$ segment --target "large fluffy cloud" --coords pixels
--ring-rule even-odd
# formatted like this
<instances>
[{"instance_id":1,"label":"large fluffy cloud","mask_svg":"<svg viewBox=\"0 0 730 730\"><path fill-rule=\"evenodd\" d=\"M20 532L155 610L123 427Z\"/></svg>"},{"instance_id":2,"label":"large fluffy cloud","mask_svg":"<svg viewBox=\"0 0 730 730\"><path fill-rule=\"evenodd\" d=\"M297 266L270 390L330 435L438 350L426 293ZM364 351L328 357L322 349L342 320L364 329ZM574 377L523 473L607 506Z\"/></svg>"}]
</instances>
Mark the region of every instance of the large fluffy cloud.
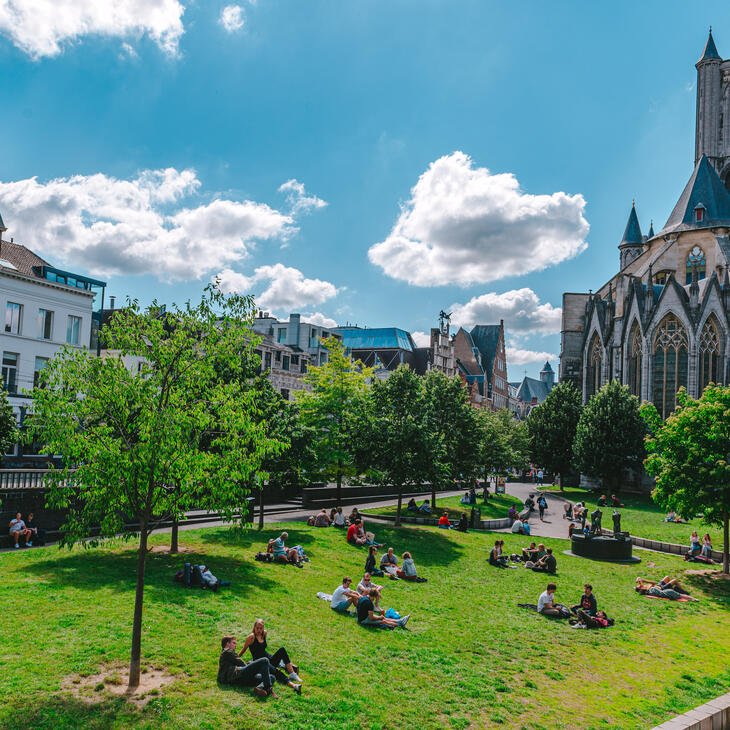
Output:
<instances>
[{"instance_id":1,"label":"large fluffy cloud","mask_svg":"<svg viewBox=\"0 0 730 730\"><path fill-rule=\"evenodd\" d=\"M549 303L541 303L534 291L528 288L516 289L500 294L493 292L474 297L464 304L452 304L452 324L470 329L477 324L485 324L498 322L503 319L506 327L510 332L518 334L537 333L556 333L560 331L562 310Z\"/></svg>"},{"instance_id":2,"label":"large fluffy cloud","mask_svg":"<svg viewBox=\"0 0 730 730\"><path fill-rule=\"evenodd\" d=\"M183 33L182 17L184 10L181 0L0 0L0 32L7 36L15 45L33 58L58 56L65 43L76 41L83 36L94 35L122 38L148 36L165 52L171 55L177 54L179 40Z\"/></svg>"},{"instance_id":3,"label":"large fluffy cloud","mask_svg":"<svg viewBox=\"0 0 730 730\"><path fill-rule=\"evenodd\" d=\"M582 196L557 192L550 195L530 195L521 191L517 179L511 173L493 174L487 169L476 167L467 155L458 151L434 161L411 190L411 197L402 207L400 216L386 239L370 248L368 258L388 275L421 286L454 284L463 285L490 281L543 269L576 255L585 249L589 226L583 215L585 202Z\"/></svg>"},{"instance_id":4,"label":"large fluffy cloud","mask_svg":"<svg viewBox=\"0 0 730 730\"><path fill-rule=\"evenodd\" d=\"M194 170L148 170L127 181L100 174L56 179L43 183L35 178L0 184L0 209L15 238L55 263L81 268L102 275L151 273L165 280L193 280L246 257L256 241L276 238L285 239L297 231L292 214L283 213L261 202L218 199L202 203L199 197L201 184Z\"/></svg>"},{"instance_id":5,"label":"large fluffy cloud","mask_svg":"<svg viewBox=\"0 0 730 730\"><path fill-rule=\"evenodd\" d=\"M279 310L291 310L300 308L306 305L317 305L337 295L337 288L330 282L318 279L307 279L299 269L278 264L258 267L250 277L226 268L218 274L222 290L226 292L250 293L257 292L256 301L258 306Z\"/></svg>"},{"instance_id":6,"label":"large fluffy cloud","mask_svg":"<svg viewBox=\"0 0 730 730\"><path fill-rule=\"evenodd\" d=\"M556 360L557 356L553 353L523 349L510 346L506 346L506 357L508 366L515 366L529 364L543 364L547 361Z\"/></svg>"}]
</instances>

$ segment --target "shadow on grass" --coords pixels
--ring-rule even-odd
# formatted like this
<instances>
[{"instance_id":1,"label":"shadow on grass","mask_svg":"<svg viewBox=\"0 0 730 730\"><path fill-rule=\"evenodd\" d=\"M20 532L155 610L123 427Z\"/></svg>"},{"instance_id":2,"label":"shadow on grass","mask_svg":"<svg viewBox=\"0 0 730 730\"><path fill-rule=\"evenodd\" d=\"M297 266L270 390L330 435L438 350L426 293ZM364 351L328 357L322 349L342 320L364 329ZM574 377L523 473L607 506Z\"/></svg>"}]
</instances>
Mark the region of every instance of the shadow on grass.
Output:
<instances>
[{"instance_id":1,"label":"shadow on grass","mask_svg":"<svg viewBox=\"0 0 730 730\"><path fill-rule=\"evenodd\" d=\"M730 606L730 579L719 577L719 571L704 571L700 573L687 573L680 579L685 582L709 595L714 600L726 606ZM694 594L694 590L689 592Z\"/></svg>"},{"instance_id":2,"label":"shadow on grass","mask_svg":"<svg viewBox=\"0 0 730 730\"><path fill-rule=\"evenodd\" d=\"M464 551L462 546L451 538L449 531L432 528L415 529L411 527L396 528L382 527L378 525L375 533L377 541L381 543L379 554L386 551L392 546L399 558L405 550L411 553L417 568L421 566L448 565L461 557ZM368 551L363 547L359 548L345 543L346 550L358 550L363 553L363 563Z\"/></svg>"},{"instance_id":3,"label":"shadow on grass","mask_svg":"<svg viewBox=\"0 0 730 730\"><path fill-rule=\"evenodd\" d=\"M205 532L198 537L204 543L220 544L238 547L251 547L255 552L266 551L268 541L279 537L283 531L288 533L287 546L291 547L298 544L304 547L316 542L315 536L309 531L288 528L284 530L265 527L262 531L254 528L245 531L235 530L218 530ZM319 528L324 532L325 528Z\"/></svg>"},{"instance_id":4,"label":"shadow on grass","mask_svg":"<svg viewBox=\"0 0 730 730\"><path fill-rule=\"evenodd\" d=\"M22 712L14 711L12 717L5 717L3 724L21 730L76 730L81 727L87 730L104 730L111 728L130 726L137 711L129 706L123 698L106 698L92 704L69 694L42 697L32 703L23 703Z\"/></svg>"},{"instance_id":5,"label":"shadow on grass","mask_svg":"<svg viewBox=\"0 0 730 730\"><path fill-rule=\"evenodd\" d=\"M175 572L183 567L185 562L208 565L218 579L231 581L231 587L220 588L220 594L230 593L243 598L251 586L266 590L273 588L278 584L262 575L253 562L227 556L214 556L198 553L187 553L180 555L149 553L145 573L145 598L151 601L179 601L185 596L205 598L215 594L196 587L188 589L173 580ZM34 575L52 586L70 587L91 591L106 589L134 591L136 578L137 554L135 550L115 552L87 550L82 553L60 553L54 558L31 563L24 567L24 571Z\"/></svg>"}]
</instances>

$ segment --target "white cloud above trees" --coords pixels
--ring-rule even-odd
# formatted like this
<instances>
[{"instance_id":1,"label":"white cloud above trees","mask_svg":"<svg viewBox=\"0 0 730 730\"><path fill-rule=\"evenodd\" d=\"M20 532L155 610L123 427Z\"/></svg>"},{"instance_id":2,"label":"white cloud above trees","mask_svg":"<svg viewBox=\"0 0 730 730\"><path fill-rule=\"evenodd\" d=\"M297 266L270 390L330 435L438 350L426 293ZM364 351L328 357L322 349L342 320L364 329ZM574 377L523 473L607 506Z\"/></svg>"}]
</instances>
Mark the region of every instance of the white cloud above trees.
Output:
<instances>
[{"instance_id":1,"label":"white cloud above trees","mask_svg":"<svg viewBox=\"0 0 730 730\"><path fill-rule=\"evenodd\" d=\"M522 191L515 176L510 173L493 174L487 168L475 167L470 157L459 150L438 159L420 176L389 235L369 249L369 259L389 276L418 286L465 285L488 282L544 269L575 256L585 249L589 226L584 216L585 201L582 196L556 192L549 195L530 195Z\"/></svg>"},{"instance_id":2,"label":"white cloud above trees","mask_svg":"<svg viewBox=\"0 0 730 730\"><path fill-rule=\"evenodd\" d=\"M557 360L557 355L553 353L523 349L507 345L505 349L507 362L508 366L516 366L530 364L537 364L542 365L547 361L553 361Z\"/></svg>"},{"instance_id":3,"label":"white cloud above trees","mask_svg":"<svg viewBox=\"0 0 730 730\"><path fill-rule=\"evenodd\" d=\"M232 33L242 29L245 23L245 13L244 8L238 5L227 5L222 9L219 21L222 26L227 32Z\"/></svg>"}]
</instances>

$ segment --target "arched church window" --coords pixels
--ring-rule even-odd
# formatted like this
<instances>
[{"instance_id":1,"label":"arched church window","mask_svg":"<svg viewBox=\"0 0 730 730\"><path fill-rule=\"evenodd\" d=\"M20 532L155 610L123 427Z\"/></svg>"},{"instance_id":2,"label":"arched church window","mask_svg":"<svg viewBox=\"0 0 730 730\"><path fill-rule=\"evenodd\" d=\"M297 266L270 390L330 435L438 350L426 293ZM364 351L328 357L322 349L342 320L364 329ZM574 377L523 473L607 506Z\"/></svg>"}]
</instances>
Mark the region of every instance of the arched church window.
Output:
<instances>
[{"instance_id":1,"label":"arched church window","mask_svg":"<svg viewBox=\"0 0 730 730\"><path fill-rule=\"evenodd\" d=\"M642 338L638 323L635 323L630 334L628 346L628 383L631 394L641 398L641 379L642 357Z\"/></svg>"},{"instance_id":2,"label":"arched church window","mask_svg":"<svg viewBox=\"0 0 730 730\"><path fill-rule=\"evenodd\" d=\"M676 407L676 393L681 386L687 386L688 346L686 330L675 315L669 314L663 319L655 333L653 345L653 401L662 418L666 419Z\"/></svg>"},{"instance_id":3,"label":"arched church window","mask_svg":"<svg viewBox=\"0 0 730 730\"><path fill-rule=\"evenodd\" d=\"M591 341L588 352L586 375L586 394L587 398L591 397L600 389L601 383L601 368L603 353L603 349L597 333L595 333Z\"/></svg>"},{"instance_id":4,"label":"arched church window","mask_svg":"<svg viewBox=\"0 0 730 730\"><path fill-rule=\"evenodd\" d=\"M697 274L698 280L704 279L706 276L706 258L703 250L698 246L694 246L687 256L686 267L686 284L690 284L692 279L692 269L695 264L697 267Z\"/></svg>"},{"instance_id":5,"label":"arched church window","mask_svg":"<svg viewBox=\"0 0 730 730\"><path fill-rule=\"evenodd\" d=\"M710 382L718 383L722 383L722 376L720 368L720 342L719 331L715 316L711 315L706 322L702 330L699 341L699 393L701 394Z\"/></svg>"}]
</instances>

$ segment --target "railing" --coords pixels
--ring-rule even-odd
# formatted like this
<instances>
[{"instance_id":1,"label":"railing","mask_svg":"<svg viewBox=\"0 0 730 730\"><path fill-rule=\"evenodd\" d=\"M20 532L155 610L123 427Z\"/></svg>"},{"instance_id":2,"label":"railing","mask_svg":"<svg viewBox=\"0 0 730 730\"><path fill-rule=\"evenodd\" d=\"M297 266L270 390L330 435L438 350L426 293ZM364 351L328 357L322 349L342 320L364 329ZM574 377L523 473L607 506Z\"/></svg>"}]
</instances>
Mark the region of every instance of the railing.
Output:
<instances>
[{"instance_id":1,"label":"railing","mask_svg":"<svg viewBox=\"0 0 730 730\"><path fill-rule=\"evenodd\" d=\"M0 469L0 491L14 491L25 490L44 489L50 486L46 476L55 470L46 469Z\"/></svg>"}]
</instances>

